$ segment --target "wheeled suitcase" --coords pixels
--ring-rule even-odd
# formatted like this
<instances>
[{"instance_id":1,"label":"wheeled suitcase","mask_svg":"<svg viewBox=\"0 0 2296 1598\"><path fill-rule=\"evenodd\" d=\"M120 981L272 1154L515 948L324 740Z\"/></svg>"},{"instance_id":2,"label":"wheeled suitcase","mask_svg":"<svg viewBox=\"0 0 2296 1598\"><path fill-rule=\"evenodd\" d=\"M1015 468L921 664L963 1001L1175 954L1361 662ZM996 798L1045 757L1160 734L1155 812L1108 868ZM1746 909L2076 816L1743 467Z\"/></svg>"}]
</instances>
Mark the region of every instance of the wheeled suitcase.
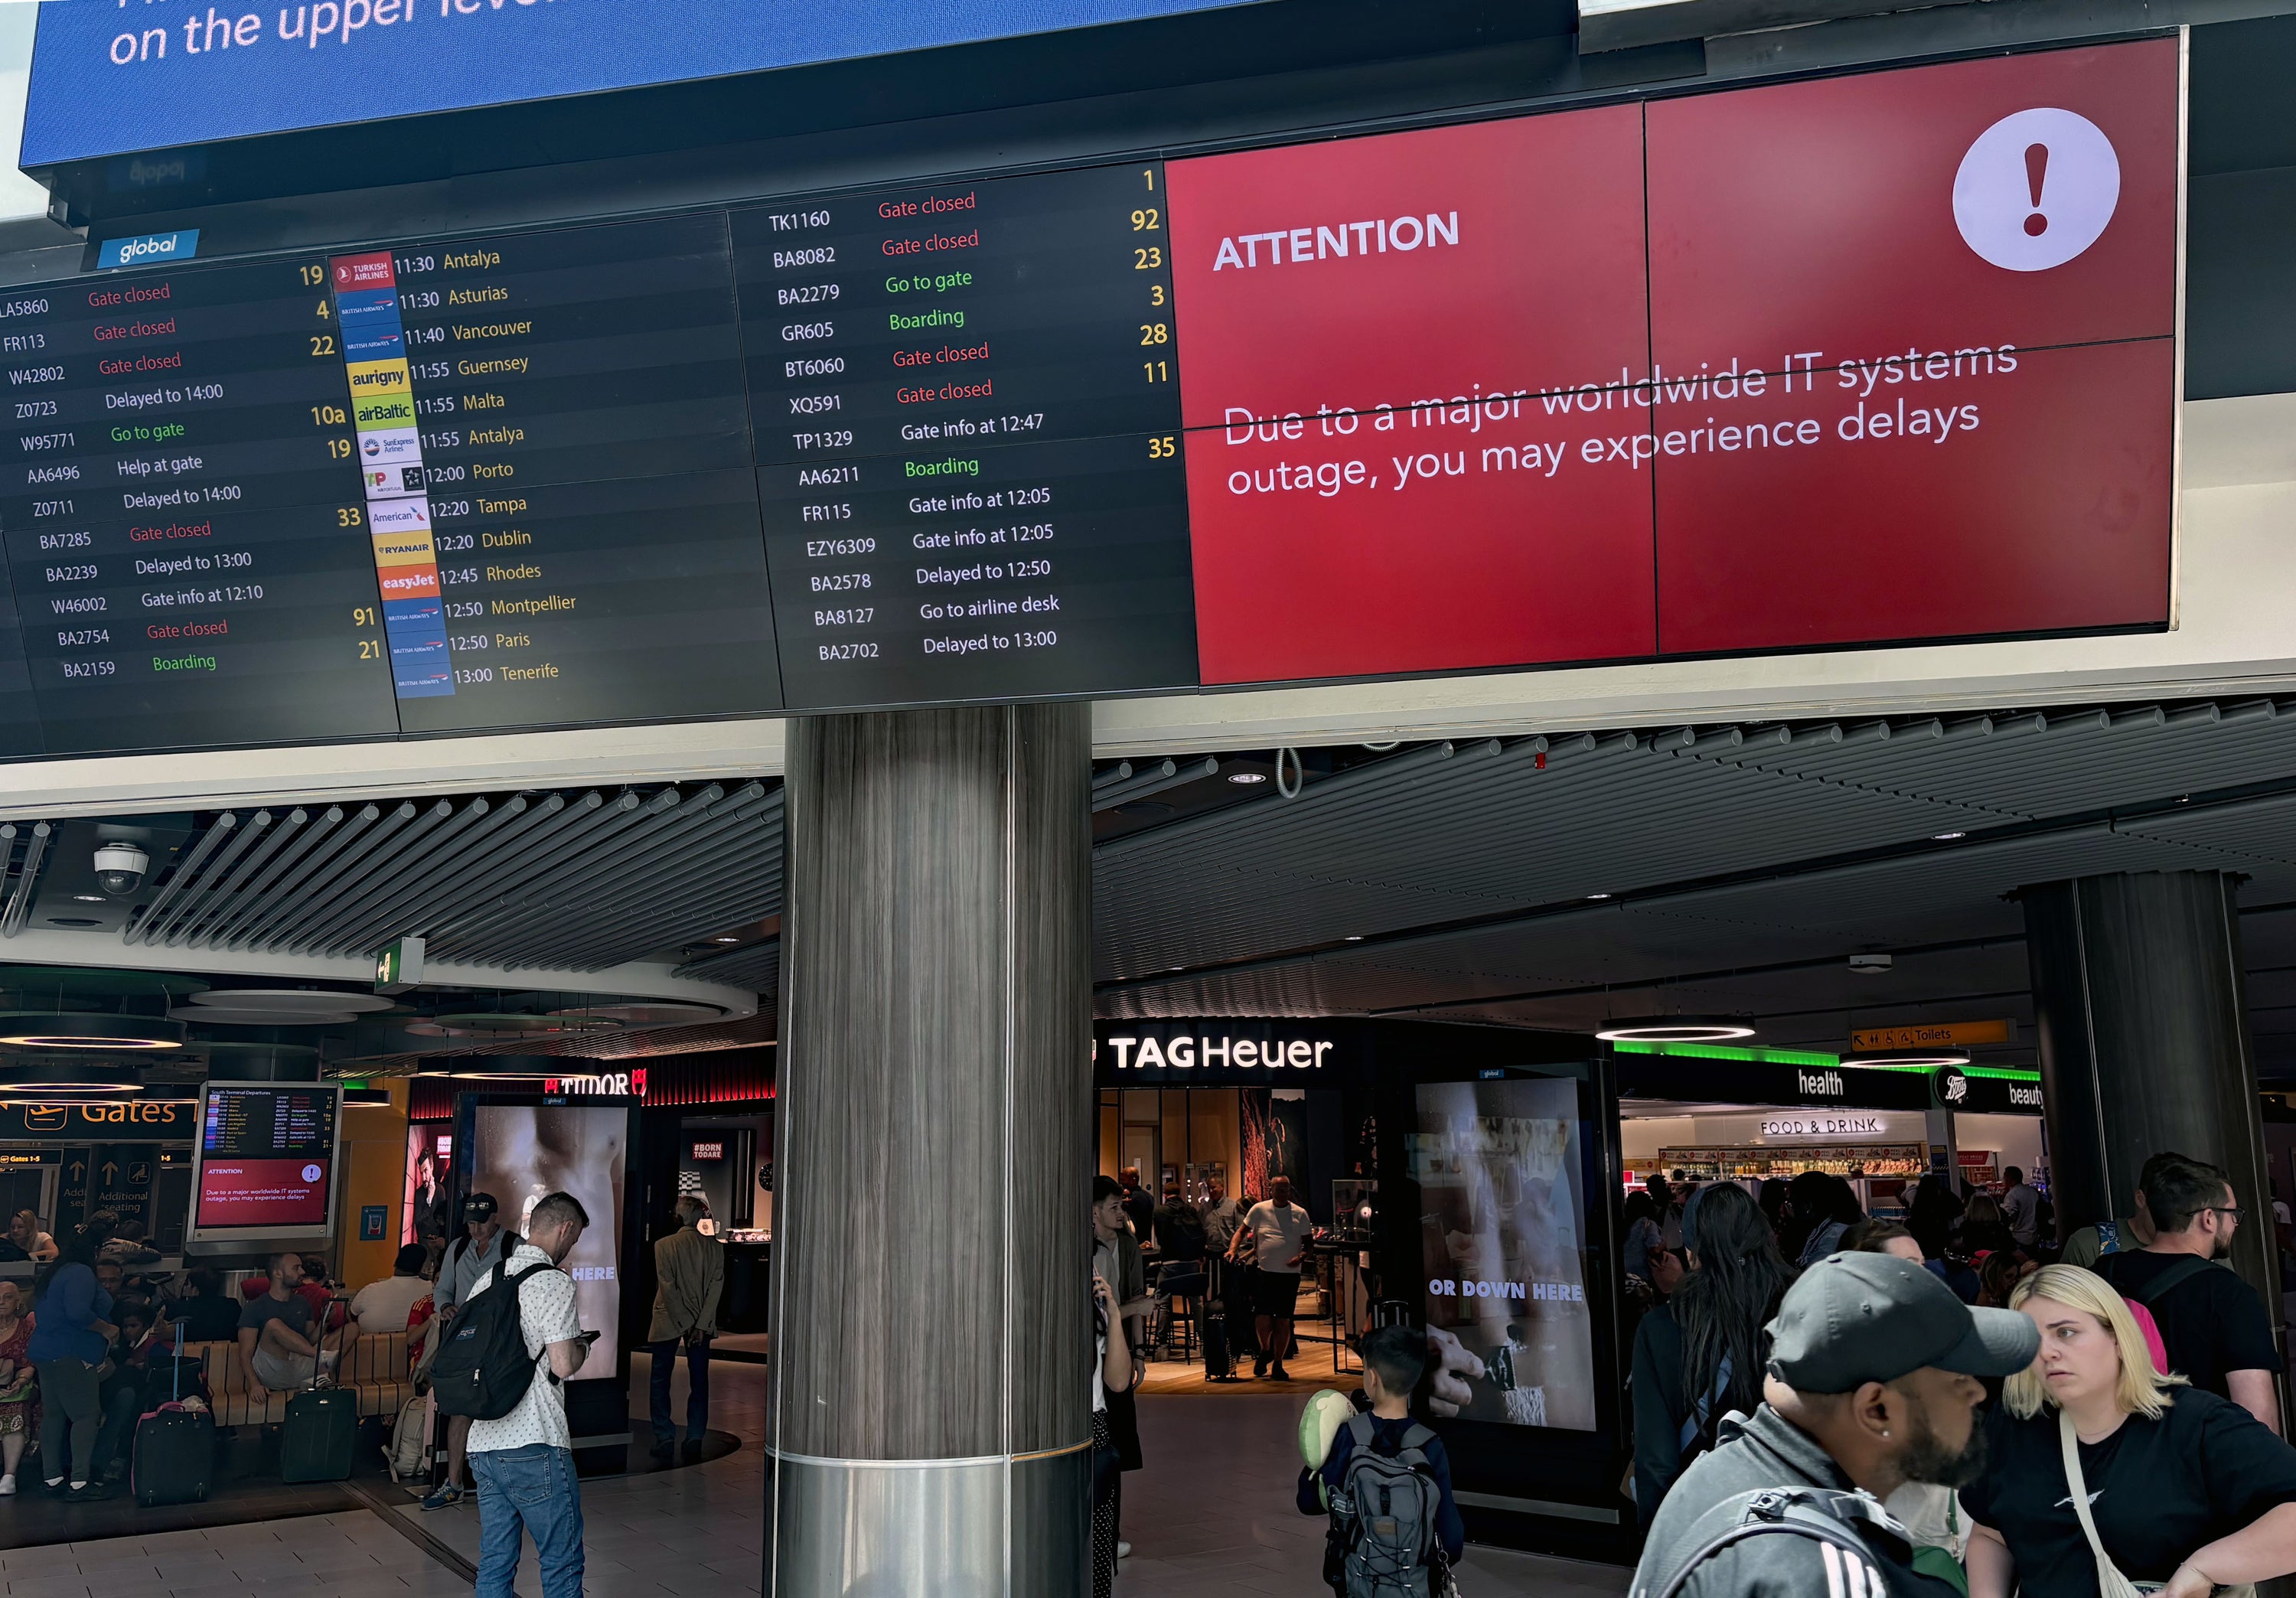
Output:
<instances>
[{"instance_id":1,"label":"wheeled suitcase","mask_svg":"<svg viewBox=\"0 0 2296 1598\"><path fill-rule=\"evenodd\" d=\"M1259 1345L1252 1307L1258 1272L1247 1264L1225 1273L1222 1299L1230 1355L1233 1359L1259 1358L1262 1352Z\"/></svg>"},{"instance_id":2,"label":"wheeled suitcase","mask_svg":"<svg viewBox=\"0 0 2296 1598\"><path fill-rule=\"evenodd\" d=\"M130 1447L130 1488L139 1506L149 1507L205 1501L212 1487L216 1430L211 1413L183 1407L184 1379L187 1366L196 1368L199 1363L183 1355L184 1327L178 1322L169 1399L139 1417Z\"/></svg>"},{"instance_id":3,"label":"wheeled suitcase","mask_svg":"<svg viewBox=\"0 0 2296 1598\"><path fill-rule=\"evenodd\" d=\"M1203 1316L1202 1335L1203 1359L1207 1381L1230 1381L1235 1380L1228 1348L1226 1318L1224 1310L1218 1313L1208 1313Z\"/></svg>"},{"instance_id":4,"label":"wheeled suitcase","mask_svg":"<svg viewBox=\"0 0 2296 1598\"><path fill-rule=\"evenodd\" d=\"M281 1447L281 1478L283 1484L346 1480L352 1473L359 1419L357 1393L348 1387L316 1388L296 1396L287 1405ZM320 1362L315 1352L315 1372Z\"/></svg>"}]
</instances>

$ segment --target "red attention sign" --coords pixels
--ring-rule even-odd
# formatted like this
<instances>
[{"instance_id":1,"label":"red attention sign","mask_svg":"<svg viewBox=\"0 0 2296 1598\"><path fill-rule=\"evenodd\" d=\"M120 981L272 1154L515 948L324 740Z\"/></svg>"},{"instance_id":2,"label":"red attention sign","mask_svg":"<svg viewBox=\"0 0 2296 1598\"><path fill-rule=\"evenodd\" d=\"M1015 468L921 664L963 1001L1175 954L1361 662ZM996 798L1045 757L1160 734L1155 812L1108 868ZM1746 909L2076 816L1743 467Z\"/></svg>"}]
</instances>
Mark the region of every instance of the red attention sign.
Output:
<instances>
[{"instance_id":1,"label":"red attention sign","mask_svg":"<svg viewBox=\"0 0 2296 1598\"><path fill-rule=\"evenodd\" d=\"M2170 586L2180 70L2174 40L2013 57L1173 162L1168 168L1201 668L1211 684L2166 625Z\"/></svg>"}]
</instances>

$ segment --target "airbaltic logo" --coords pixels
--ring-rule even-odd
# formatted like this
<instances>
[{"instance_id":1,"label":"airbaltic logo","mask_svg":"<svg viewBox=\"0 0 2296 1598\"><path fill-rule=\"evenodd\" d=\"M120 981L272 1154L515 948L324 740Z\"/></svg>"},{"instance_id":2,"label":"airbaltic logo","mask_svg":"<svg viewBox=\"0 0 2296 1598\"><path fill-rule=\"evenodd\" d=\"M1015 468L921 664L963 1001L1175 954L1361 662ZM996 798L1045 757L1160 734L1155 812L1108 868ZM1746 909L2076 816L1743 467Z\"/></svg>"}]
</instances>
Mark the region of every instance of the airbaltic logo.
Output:
<instances>
[{"instance_id":1,"label":"airbaltic logo","mask_svg":"<svg viewBox=\"0 0 2296 1598\"><path fill-rule=\"evenodd\" d=\"M1251 1038L1205 1037L1180 1035L1160 1042L1152 1037L1111 1037L1107 1042L1116 1055L1116 1069L1186 1069L1219 1067L1314 1069L1321 1069L1325 1053L1334 1046L1330 1041L1261 1041Z\"/></svg>"},{"instance_id":2,"label":"airbaltic logo","mask_svg":"<svg viewBox=\"0 0 2296 1598\"><path fill-rule=\"evenodd\" d=\"M1266 264L1272 266L1390 252L1406 252L1440 245L1457 246L1460 239L1459 216L1456 210L1445 214L1407 215L1390 219L1365 220L1222 237L1212 270L1256 268L1261 265L1260 246L1266 245Z\"/></svg>"},{"instance_id":3,"label":"airbaltic logo","mask_svg":"<svg viewBox=\"0 0 2296 1598\"><path fill-rule=\"evenodd\" d=\"M646 1092L647 1070L642 1068L622 1073L545 1078L545 1094L574 1094L644 1097Z\"/></svg>"}]
</instances>

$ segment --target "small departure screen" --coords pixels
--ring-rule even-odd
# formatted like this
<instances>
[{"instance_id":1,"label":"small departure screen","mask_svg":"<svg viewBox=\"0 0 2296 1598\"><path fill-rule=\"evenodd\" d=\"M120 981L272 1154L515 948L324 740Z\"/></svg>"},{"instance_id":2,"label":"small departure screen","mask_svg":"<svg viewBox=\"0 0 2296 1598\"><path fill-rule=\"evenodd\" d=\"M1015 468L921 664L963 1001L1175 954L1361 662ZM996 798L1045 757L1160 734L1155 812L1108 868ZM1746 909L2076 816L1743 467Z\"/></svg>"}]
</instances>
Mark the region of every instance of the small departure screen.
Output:
<instances>
[{"instance_id":1,"label":"small departure screen","mask_svg":"<svg viewBox=\"0 0 2296 1598\"><path fill-rule=\"evenodd\" d=\"M209 1085L203 1094L194 1229L225 1228L259 1231L324 1227L328 1224L340 1089L311 1084Z\"/></svg>"}]
</instances>

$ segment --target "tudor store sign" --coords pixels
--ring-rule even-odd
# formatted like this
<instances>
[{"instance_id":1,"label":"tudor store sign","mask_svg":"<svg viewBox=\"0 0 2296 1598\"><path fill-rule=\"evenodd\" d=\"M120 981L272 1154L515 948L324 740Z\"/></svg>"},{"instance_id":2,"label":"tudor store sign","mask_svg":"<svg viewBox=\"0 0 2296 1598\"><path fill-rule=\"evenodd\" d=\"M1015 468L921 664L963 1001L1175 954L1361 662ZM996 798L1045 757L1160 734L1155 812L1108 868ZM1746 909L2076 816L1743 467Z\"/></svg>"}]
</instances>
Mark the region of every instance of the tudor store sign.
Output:
<instances>
[{"instance_id":1,"label":"tudor store sign","mask_svg":"<svg viewBox=\"0 0 2296 1598\"><path fill-rule=\"evenodd\" d=\"M646 1092L647 1070L643 1067L624 1072L545 1078L544 1087L545 1095L628 1097L643 1098Z\"/></svg>"}]
</instances>

